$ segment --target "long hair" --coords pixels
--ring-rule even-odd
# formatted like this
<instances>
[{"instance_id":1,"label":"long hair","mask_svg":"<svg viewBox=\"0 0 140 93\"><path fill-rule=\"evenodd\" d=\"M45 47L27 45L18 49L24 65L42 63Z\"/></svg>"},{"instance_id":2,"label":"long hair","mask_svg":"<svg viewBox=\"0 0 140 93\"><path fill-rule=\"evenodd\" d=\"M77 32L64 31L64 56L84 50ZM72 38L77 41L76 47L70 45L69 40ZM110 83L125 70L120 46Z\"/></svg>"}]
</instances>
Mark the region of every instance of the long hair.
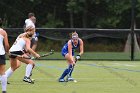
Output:
<instances>
[{"instance_id":1,"label":"long hair","mask_svg":"<svg viewBox=\"0 0 140 93\"><path fill-rule=\"evenodd\" d=\"M28 38L32 38L33 34L29 32L26 32L24 35L24 37Z\"/></svg>"},{"instance_id":2,"label":"long hair","mask_svg":"<svg viewBox=\"0 0 140 93\"><path fill-rule=\"evenodd\" d=\"M35 31L35 28L31 27L33 26L29 26L24 29L25 33L25 37L30 38L32 37Z\"/></svg>"},{"instance_id":3,"label":"long hair","mask_svg":"<svg viewBox=\"0 0 140 93\"><path fill-rule=\"evenodd\" d=\"M28 32L33 31L36 29L32 26L27 26L29 27L24 28L24 32Z\"/></svg>"}]
</instances>

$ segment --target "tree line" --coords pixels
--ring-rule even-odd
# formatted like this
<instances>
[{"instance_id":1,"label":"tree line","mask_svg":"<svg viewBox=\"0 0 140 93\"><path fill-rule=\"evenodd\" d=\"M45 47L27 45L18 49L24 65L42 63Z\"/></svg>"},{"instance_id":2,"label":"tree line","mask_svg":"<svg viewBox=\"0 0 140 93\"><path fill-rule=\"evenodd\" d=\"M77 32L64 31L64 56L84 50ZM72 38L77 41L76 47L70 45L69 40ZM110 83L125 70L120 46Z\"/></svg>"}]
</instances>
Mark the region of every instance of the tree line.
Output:
<instances>
[{"instance_id":1,"label":"tree line","mask_svg":"<svg viewBox=\"0 0 140 93\"><path fill-rule=\"evenodd\" d=\"M11 27L15 28L19 27L23 27L24 23L24 21L27 17L27 13L31 12L35 13L37 20L37 27L57 28L130 28L131 24L131 6L132 0L0 0L0 16L3 20L3 26L6 27ZM140 0L136 0L135 16L136 20L136 27L140 29Z\"/></svg>"}]
</instances>

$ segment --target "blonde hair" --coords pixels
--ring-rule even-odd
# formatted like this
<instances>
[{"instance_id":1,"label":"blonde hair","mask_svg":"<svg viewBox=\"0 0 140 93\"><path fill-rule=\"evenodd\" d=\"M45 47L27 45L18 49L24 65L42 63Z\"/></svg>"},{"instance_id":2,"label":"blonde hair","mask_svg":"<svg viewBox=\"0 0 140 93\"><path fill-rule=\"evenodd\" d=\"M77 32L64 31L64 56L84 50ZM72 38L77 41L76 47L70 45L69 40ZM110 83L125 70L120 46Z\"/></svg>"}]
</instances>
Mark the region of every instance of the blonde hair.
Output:
<instances>
[{"instance_id":1,"label":"blonde hair","mask_svg":"<svg viewBox=\"0 0 140 93\"><path fill-rule=\"evenodd\" d=\"M32 38L33 34L34 33L29 32L25 32L24 37L28 38Z\"/></svg>"},{"instance_id":2,"label":"blonde hair","mask_svg":"<svg viewBox=\"0 0 140 93\"><path fill-rule=\"evenodd\" d=\"M33 26L29 26L25 28L24 31L26 32L31 31L35 31L35 28Z\"/></svg>"}]
</instances>

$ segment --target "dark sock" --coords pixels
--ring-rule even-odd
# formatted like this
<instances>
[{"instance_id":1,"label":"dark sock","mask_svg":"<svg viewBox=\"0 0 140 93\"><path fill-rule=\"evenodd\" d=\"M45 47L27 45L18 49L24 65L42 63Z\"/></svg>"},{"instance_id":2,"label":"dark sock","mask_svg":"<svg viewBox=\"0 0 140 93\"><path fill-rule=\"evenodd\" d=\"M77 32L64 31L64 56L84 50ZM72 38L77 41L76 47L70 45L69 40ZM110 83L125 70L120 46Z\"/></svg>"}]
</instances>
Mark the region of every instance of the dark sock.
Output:
<instances>
[{"instance_id":1,"label":"dark sock","mask_svg":"<svg viewBox=\"0 0 140 93\"><path fill-rule=\"evenodd\" d=\"M74 66L71 70L70 75L69 73L70 78L74 69Z\"/></svg>"},{"instance_id":2,"label":"dark sock","mask_svg":"<svg viewBox=\"0 0 140 93\"><path fill-rule=\"evenodd\" d=\"M72 69L72 65L68 65L70 66L66 69L65 70L61 76L60 79L63 79L68 73L69 75L69 73Z\"/></svg>"},{"instance_id":3,"label":"dark sock","mask_svg":"<svg viewBox=\"0 0 140 93\"><path fill-rule=\"evenodd\" d=\"M68 69L65 69L65 70L61 76L60 79L63 79L68 73Z\"/></svg>"}]
</instances>

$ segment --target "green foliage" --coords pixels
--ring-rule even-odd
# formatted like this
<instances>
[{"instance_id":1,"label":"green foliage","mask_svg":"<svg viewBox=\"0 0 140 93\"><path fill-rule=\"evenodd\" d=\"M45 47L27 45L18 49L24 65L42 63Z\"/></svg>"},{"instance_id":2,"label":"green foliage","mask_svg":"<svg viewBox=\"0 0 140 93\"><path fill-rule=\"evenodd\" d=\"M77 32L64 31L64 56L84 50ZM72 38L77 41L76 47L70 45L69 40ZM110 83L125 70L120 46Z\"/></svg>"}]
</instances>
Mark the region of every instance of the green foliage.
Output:
<instances>
[{"instance_id":1,"label":"green foliage","mask_svg":"<svg viewBox=\"0 0 140 93\"><path fill-rule=\"evenodd\" d=\"M75 13L79 13L77 12L82 11L83 8L79 5L78 6L78 2L75 0L70 0L67 4L67 11Z\"/></svg>"},{"instance_id":2,"label":"green foliage","mask_svg":"<svg viewBox=\"0 0 140 93\"><path fill-rule=\"evenodd\" d=\"M6 20L7 16L6 14L5 16L2 23L2 27L5 28L10 26L8 26L8 22L7 18Z\"/></svg>"},{"instance_id":3,"label":"green foliage","mask_svg":"<svg viewBox=\"0 0 140 93\"><path fill-rule=\"evenodd\" d=\"M24 21L27 17L28 12L33 12L36 14L37 20L37 26L40 27L71 27L72 20L73 21L74 21L72 25L74 26L72 27L78 27L83 28L81 27L100 28L130 28L131 16L131 1L133 0L1 0L0 5L0 12L1 12L0 16L1 18L6 20L6 22L3 27L23 27L24 23ZM135 7L136 13L137 23L137 27L139 27L140 21L139 23L140 15L140 0L136 0L136 9ZM71 15L71 20L69 19L70 17Z\"/></svg>"},{"instance_id":4,"label":"green foliage","mask_svg":"<svg viewBox=\"0 0 140 93\"><path fill-rule=\"evenodd\" d=\"M60 41L56 41L48 39L40 38L39 39L38 46L37 47L37 51L43 52L44 51L48 51L52 49L56 51L61 51L62 46L62 42Z\"/></svg>"},{"instance_id":5,"label":"green foliage","mask_svg":"<svg viewBox=\"0 0 140 93\"><path fill-rule=\"evenodd\" d=\"M100 21L97 22L97 25L98 23L97 28L117 28L117 27L120 22L119 18L113 17L108 18L110 17L106 18L102 18L98 20Z\"/></svg>"},{"instance_id":6,"label":"green foliage","mask_svg":"<svg viewBox=\"0 0 140 93\"><path fill-rule=\"evenodd\" d=\"M83 42L87 45L85 47L84 45L84 49L87 53L87 50L89 52L93 51L96 52L94 51L99 52L123 52L124 50L124 46L125 44L120 41L112 42L108 40L103 40L103 38L101 42L101 40L99 41L100 40L95 40L98 41L93 43L92 41L92 43L90 42L85 41L87 42Z\"/></svg>"},{"instance_id":7,"label":"green foliage","mask_svg":"<svg viewBox=\"0 0 140 93\"><path fill-rule=\"evenodd\" d=\"M136 10L136 14L138 15L136 15L137 19L140 19L140 0L137 0Z\"/></svg>"},{"instance_id":8,"label":"green foliage","mask_svg":"<svg viewBox=\"0 0 140 93\"><path fill-rule=\"evenodd\" d=\"M49 13L47 16L48 21L47 22L46 24L41 27L53 28L62 27L64 25L62 21L58 19L55 19L54 15L53 15Z\"/></svg>"},{"instance_id":9,"label":"green foliage","mask_svg":"<svg viewBox=\"0 0 140 93\"><path fill-rule=\"evenodd\" d=\"M84 48L85 52L92 52L90 51L94 52L92 51L96 52L94 51L99 52L123 52L125 43L123 40L109 39L104 38L100 39L96 39L96 41L91 40L93 41L84 40L84 44L85 44ZM65 43L65 42L53 40L41 38L39 38L38 46L37 47L37 51L41 52L46 51L48 51L52 49L56 51L60 52L62 48ZM78 49L77 50L78 52Z\"/></svg>"},{"instance_id":10,"label":"green foliage","mask_svg":"<svg viewBox=\"0 0 140 93\"><path fill-rule=\"evenodd\" d=\"M97 28L118 28L119 24L123 21L123 19L127 18L126 15L127 15L127 11L130 11L131 9L131 5L130 1L123 0L125 1L119 0L116 1L112 0L105 0L104 3L104 4L101 9L103 9L104 6L105 13L104 11L104 16L99 17L97 21ZM125 24L128 22L126 21L125 21L126 23L123 22L123 24ZM129 15L130 17L130 14Z\"/></svg>"}]
</instances>

